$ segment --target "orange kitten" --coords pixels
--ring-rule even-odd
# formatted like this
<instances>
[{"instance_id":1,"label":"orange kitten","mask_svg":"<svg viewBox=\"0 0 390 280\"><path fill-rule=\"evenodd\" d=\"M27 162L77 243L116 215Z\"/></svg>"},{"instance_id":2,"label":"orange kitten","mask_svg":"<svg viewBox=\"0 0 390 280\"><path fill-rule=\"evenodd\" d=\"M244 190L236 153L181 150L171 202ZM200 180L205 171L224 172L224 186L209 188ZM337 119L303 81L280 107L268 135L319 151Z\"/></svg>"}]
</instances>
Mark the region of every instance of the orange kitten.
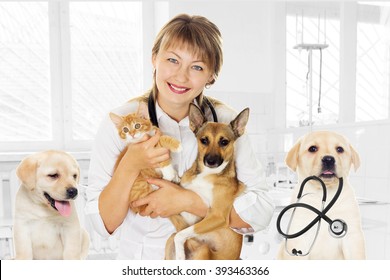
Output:
<instances>
[{"instance_id":1,"label":"orange kitten","mask_svg":"<svg viewBox=\"0 0 390 280\"><path fill-rule=\"evenodd\" d=\"M127 116L120 116L111 112L110 117L117 128L119 136L128 144L134 143L138 143L142 138L146 134L153 136L158 128L153 126L150 120L148 119L139 111L139 112L126 115ZM149 194L155 189L147 182L147 178L162 178L179 184L179 178L171 163L171 158L159 164L161 165L157 168L142 169L135 181L130 192L130 203ZM181 145L179 141L167 135L162 135L159 139L157 146L166 148L173 152L177 152L181 151ZM114 168L116 169L120 161L126 152L127 150L127 146L119 155ZM134 208L130 207L135 213L142 211L145 206Z\"/></svg>"}]
</instances>

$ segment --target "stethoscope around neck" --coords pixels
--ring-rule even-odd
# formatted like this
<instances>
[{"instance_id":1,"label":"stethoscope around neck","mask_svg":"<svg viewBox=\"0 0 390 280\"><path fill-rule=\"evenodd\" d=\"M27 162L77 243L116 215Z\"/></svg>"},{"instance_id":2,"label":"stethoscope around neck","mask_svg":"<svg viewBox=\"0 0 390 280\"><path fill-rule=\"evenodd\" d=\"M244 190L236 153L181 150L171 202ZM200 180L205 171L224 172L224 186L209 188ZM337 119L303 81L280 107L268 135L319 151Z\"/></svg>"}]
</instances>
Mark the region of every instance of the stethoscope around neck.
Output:
<instances>
[{"instance_id":1,"label":"stethoscope around neck","mask_svg":"<svg viewBox=\"0 0 390 280\"><path fill-rule=\"evenodd\" d=\"M148 98L148 108L149 116L151 121L154 126L159 127L157 117L155 103L155 101L152 93L151 92ZM214 107L211 101L205 96L203 96L203 101L201 105L200 103L200 108L204 115L205 113L205 106L203 105L207 105L212 113L213 119L214 122L218 122L218 118Z\"/></svg>"},{"instance_id":2,"label":"stethoscope around neck","mask_svg":"<svg viewBox=\"0 0 390 280\"><path fill-rule=\"evenodd\" d=\"M319 177L314 176L310 176L303 181L300 187L299 192L297 196L297 202L287 206L282 210L278 216L276 224L278 232L285 238L285 248L287 253L292 256L305 256L309 254L317 238L320 229L321 219L325 220L329 225L329 231L330 235L336 238L340 238L345 236L347 232L347 224L343 220L339 219L331 220L326 214L333 206L339 197L342 191L343 185L343 178L339 178L339 185L337 190L334 196L327 206L325 208L325 204L327 199L327 192L325 184ZM308 209L318 215L305 227L301 230L295 233L290 234L286 233L281 230L281 220L284 214L290 209L294 208L287 229L287 233L290 229L290 227L295 214L295 210L300 207ZM308 204L299 202L302 197L303 190L306 183L311 180L315 180L320 182L323 191L322 202L322 209L320 210ZM287 243L288 239L296 238L302 235L312 228L318 222L316 233L307 253L304 253L300 250L293 248L291 252L287 249Z\"/></svg>"}]
</instances>

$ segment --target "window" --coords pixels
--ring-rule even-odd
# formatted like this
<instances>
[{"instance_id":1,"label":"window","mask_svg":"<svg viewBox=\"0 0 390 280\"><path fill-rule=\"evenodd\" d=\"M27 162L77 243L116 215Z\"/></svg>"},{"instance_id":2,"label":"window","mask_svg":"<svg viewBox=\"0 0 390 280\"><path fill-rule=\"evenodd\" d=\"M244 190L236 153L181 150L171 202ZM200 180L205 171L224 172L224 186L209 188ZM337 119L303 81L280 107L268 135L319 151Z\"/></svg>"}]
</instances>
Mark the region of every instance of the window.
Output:
<instances>
[{"instance_id":1,"label":"window","mask_svg":"<svg viewBox=\"0 0 390 280\"><path fill-rule=\"evenodd\" d=\"M328 13L325 17L323 9L312 10L301 7L297 9L289 9L286 18L286 121L287 127L309 126L311 117L312 125L320 125L338 122L339 100L339 45L340 28L339 19L332 16ZM329 46L321 51L317 49L312 50L312 87L310 84L310 71L309 67L310 51L303 49L297 49L293 47L302 42L308 44L326 44ZM312 92L312 102L310 105L310 89ZM313 111L310 117L310 109Z\"/></svg>"},{"instance_id":2,"label":"window","mask_svg":"<svg viewBox=\"0 0 390 280\"><path fill-rule=\"evenodd\" d=\"M390 16L390 7L366 5L359 5L359 11L357 27L357 43L356 88L356 122L388 119L389 115L389 93L390 87L389 83L390 71L390 33L389 29L390 25L389 14Z\"/></svg>"},{"instance_id":3,"label":"window","mask_svg":"<svg viewBox=\"0 0 390 280\"><path fill-rule=\"evenodd\" d=\"M83 142L85 150L89 148L101 119L109 110L122 104L132 97L141 94L143 73L142 30L142 1L61 1L13 2L0 2L0 130L0 151L6 152L47 148L78 148Z\"/></svg>"},{"instance_id":4,"label":"window","mask_svg":"<svg viewBox=\"0 0 390 280\"><path fill-rule=\"evenodd\" d=\"M49 43L48 4L40 2L0 2L0 119L0 142L31 141L52 141L52 118L51 109Z\"/></svg>"},{"instance_id":5,"label":"window","mask_svg":"<svg viewBox=\"0 0 390 280\"><path fill-rule=\"evenodd\" d=\"M137 96L141 94L142 78L142 48L141 3L133 2L76 2L70 4L71 65L72 99L72 139L77 140L89 140L93 138L102 117L111 109L129 100L131 96Z\"/></svg>"}]
</instances>

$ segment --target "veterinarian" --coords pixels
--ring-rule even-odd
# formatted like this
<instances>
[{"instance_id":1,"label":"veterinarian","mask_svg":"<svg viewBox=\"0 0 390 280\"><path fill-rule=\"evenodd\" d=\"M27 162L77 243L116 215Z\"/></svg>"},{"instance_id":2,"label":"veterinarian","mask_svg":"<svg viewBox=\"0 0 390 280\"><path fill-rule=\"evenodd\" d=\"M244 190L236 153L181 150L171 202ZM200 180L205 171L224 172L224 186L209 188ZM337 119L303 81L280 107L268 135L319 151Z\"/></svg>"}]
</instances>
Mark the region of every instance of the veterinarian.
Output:
<instances>
[{"instance_id":1,"label":"veterinarian","mask_svg":"<svg viewBox=\"0 0 390 280\"><path fill-rule=\"evenodd\" d=\"M129 192L141 169L155 167L170 156L168 150L154 147L161 134L145 138L142 143L131 144L114 173L113 169L117 158L124 146L114 125L107 114L97 133L91 156L87 197L86 213L98 233L105 237L114 234L120 234L120 239L118 259L163 259L166 240L175 230L167 217L185 211L204 218L208 210L202 199L196 194L173 183L160 179L149 179L150 183L158 187L153 193L133 203L137 206L146 205L145 211L135 214L129 210ZM221 34L217 26L204 17L181 14L175 17L164 26L157 36L152 51L152 61L154 68L152 89L144 95L134 99L112 111L120 115L125 115L137 111L140 106L149 106L149 116L156 121L162 133L178 139L183 147L183 151L171 155L173 164L180 177L191 166L197 156L196 139L189 126L188 112L191 101L203 108L209 121L229 122L238 114L229 107L214 99L208 98L209 106L203 100L203 90L210 87L218 77L223 61ZM242 234L256 232L264 229L269 225L274 209L272 201L268 195L264 171L252 150L248 135L244 134L236 143L236 162L238 179L246 185L246 191L236 198L230 217L230 227Z\"/></svg>"}]
</instances>

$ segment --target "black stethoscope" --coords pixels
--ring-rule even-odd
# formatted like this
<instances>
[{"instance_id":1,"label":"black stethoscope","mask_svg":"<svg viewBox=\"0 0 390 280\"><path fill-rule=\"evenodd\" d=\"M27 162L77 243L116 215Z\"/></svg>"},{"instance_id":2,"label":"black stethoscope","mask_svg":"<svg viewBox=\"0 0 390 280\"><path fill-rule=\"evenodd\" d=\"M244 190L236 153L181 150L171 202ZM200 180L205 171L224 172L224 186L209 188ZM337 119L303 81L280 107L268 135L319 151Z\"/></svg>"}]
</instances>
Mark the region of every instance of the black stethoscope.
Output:
<instances>
[{"instance_id":1,"label":"black stethoscope","mask_svg":"<svg viewBox=\"0 0 390 280\"><path fill-rule=\"evenodd\" d=\"M285 248L287 253L292 256L305 256L309 254L317 238L322 218L329 224L329 231L330 235L336 238L340 238L345 236L347 232L347 224L343 220L339 219L331 220L326 214L331 208L335 203L339 197L342 191L343 185L343 178L339 178L339 185L337 190L334 196L327 206L324 208L326 201L327 197L327 193L325 183L318 177L314 176L310 176L303 181L300 187L299 192L297 196L297 203L294 203L284 208L280 213L277 219L277 223L276 223L278 232L285 238ZM287 211L293 208L294 209L287 227L287 232L289 231L292 220L294 217L295 211L297 207L302 207L308 209L313 212L317 214L317 217L312 220L307 226L298 232L290 234L282 232L280 224L282 217L285 213ZM303 189L306 183L311 180L319 181L321 185L323 190L322 205L322 209L320 210L308 204L299 202L302 197ZM316 224L318 222L316 233L307 253L303 254L301 250L293 249L290 253L287 248L287 243L288 239L292 239L300 236L305 233Z\"/></svg>"},{"instance_id":2,"label":"black stethoscope","mask_svg":"<svg viewBox=\"0 0 390 280\"><path fill-rule=\"evenodd\" d=\"M148 106L149 116L151 121L154 126L159 127L158 124L157 116L156 112L155 101L153 96L152 93L151 93L148 98ZM202 111L204 115L205 113L205 108L204 104L206 104L209 108L212 114L214 123L215 122L218 122L218 120L216 112L214 107L210 100L205 96L203 96L203 101L201 105L200 104L200 108Z\"/></svg>"}]
</instances>

